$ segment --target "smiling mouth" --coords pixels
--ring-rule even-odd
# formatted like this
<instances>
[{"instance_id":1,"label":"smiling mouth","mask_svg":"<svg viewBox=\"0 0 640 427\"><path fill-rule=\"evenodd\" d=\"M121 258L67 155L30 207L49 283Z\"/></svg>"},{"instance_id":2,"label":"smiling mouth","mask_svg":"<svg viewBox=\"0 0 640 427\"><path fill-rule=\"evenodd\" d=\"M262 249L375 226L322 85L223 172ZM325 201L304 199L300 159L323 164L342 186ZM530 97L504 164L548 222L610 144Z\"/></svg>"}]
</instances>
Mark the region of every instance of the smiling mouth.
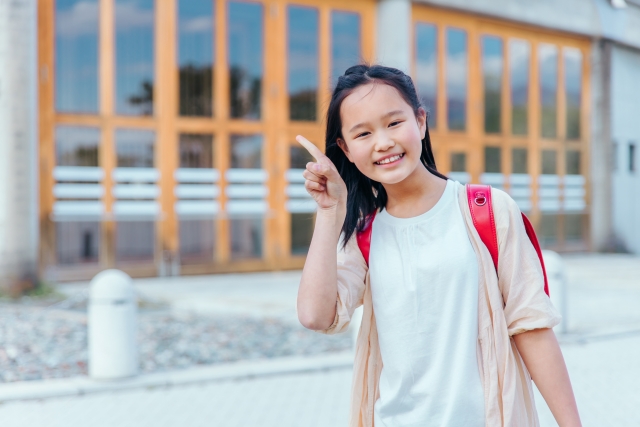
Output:
<instances>
[{"instance_id":1,"label":"smiling mouth","mask_svg":"<svg viewBox=\"0 0 640 427\"><path fill-rule=\"evenodd\" d=\"M377 162L373 162L377 165L382 165L391 163L400 160L403 156L404 158L405 153L402 153L382 160Z\"/></svg>"}]
</instances>

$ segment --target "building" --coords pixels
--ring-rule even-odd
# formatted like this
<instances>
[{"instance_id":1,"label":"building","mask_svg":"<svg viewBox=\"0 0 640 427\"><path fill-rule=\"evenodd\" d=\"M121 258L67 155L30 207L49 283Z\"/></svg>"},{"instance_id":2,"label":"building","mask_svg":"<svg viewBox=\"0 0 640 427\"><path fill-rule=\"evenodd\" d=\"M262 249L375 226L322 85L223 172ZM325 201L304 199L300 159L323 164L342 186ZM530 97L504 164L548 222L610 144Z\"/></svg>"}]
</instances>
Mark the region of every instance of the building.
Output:
<instances>
[{"instance_id":1,"label":"building","mask_svg":"<svg viewBox=\"0 0 640 427\"><path fill-rule=\"evenodd\" d=\"M11 280L39 275L51 280L87 279L104 268L117 267L135 276L163 275L301 268L313 228L314 204L303 188L300 170L309 159L293 139L298 133L323 146L323 116L334 80L350 65L363 60L396 66L412 74L427 109L438 169L461 182L484 182L507 190L533 221L544 246L561 251L626 249L640 252L640 204L632 194L640 194L636 148L640 133L633 106L640 93L640 0L544 0L524 3L513 0L254 0L25 0L0 3L0 108L2 144L0 195L0 255L4 256L0 277Z\"/></svg>"}]
</instances>

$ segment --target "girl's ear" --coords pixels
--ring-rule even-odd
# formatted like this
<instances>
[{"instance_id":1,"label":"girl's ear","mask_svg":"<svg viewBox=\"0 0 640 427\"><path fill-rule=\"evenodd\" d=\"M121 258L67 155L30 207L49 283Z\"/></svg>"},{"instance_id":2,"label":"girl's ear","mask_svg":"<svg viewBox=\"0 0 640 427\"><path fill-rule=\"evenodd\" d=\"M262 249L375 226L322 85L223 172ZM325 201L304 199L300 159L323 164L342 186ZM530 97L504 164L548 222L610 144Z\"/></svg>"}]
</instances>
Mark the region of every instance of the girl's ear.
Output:
<instances>
[{"instance_id":1,"label":"girl's ear","mask_svg":"<svg viewBox=\"0 0 640 427\"><path fill-rule=\"evenodd\" d=\"M419 107L417 116L416 117L417 122L420 130L421 139L424 139L426 133L427 127L427 114L424 108L423 107Z\"/></svg>"},{"instance_id":2,"label":"girl's ear","mask_svg":"<svg viewBox=\"0 0 640 427\"><path fill-rule=\"evenodd\" d=\"M346 143L342 138L338 138L337 141L338 146L341 148L345 155L351 163L353 163L353 159L352 161L348 148L348 147Z\"/></svg>"}]
</instances>

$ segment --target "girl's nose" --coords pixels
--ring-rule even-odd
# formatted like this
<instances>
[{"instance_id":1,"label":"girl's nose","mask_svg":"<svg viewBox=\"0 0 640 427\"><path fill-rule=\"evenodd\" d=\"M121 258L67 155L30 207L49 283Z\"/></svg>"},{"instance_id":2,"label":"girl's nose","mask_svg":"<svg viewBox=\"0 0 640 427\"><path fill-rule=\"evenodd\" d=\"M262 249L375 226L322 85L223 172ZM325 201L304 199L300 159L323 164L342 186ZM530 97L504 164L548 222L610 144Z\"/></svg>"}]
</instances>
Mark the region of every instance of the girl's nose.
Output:
<instances>
[{"instance_id":1,"label":"girl's nose","mask_svg":"<svg viewBox=\"0 0 640 427\"><path fill-rule=\"evenodd\" d=\"M387 135L383 134L376 138L375 145L375 150L378 151L385 151L395 146L395 141Z\"/></svg>"}]
</instances>

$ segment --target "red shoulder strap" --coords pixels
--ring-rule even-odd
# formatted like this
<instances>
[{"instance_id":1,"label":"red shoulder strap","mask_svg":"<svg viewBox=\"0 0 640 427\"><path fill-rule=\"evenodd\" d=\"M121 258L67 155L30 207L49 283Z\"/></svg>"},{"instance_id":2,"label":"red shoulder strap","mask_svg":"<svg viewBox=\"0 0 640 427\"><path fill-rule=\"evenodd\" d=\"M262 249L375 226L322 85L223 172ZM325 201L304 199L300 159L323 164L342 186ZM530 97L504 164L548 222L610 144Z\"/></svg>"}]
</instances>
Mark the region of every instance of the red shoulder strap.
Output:
<instances>
[{"instance_id":1,"label":"red shoulder strap","mask_svg":"<svg viewBox=\"0 0 640 427\"><path fill-rule=\"evenodd\" d=\"M376 214L376 210L368 217L367 217L365 225L362 231L356 232L356 237L358 246L368 266L369 264L369 257L371 240L372 228L372 224Z\"/></svg>"},{"instance_id":2,"label":"red shoulder strap","mask_svg":"<svg viewBox=\"0 0 640 427\"><path fill-rule=\"evenodd\" d=\"M467 184L466 187L468 203L474 225L481 239L490 252L496 271L498 268L498 242L496 229L492 206L491 193L491 187L488 185L472 184Z\"/></svg>"},{"instance_id":3,"label":"red shoulder strap","mask_svg":"<svg viewBox=\"0 0 640 427\"><path fill-rule=\"evenodd\" d=\"M525 227L526 232L537 253L539 259L541 264L544 278L544 290L547 295L549 295L549 291L547 275L541 249L536 235L533 227L526 215L522 213L523 222Z\"/></svg>"}]
</instances>

